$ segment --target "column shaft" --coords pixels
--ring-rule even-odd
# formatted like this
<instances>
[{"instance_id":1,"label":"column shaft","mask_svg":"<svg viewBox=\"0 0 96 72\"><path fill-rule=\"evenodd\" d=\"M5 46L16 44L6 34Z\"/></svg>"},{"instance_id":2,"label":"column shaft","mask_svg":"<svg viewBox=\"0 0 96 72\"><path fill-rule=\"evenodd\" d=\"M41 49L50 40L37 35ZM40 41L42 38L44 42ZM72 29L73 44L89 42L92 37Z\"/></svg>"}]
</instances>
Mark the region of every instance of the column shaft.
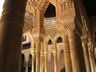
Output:
<instances>
[{"instance_id":1,"label":"column shaft","mask_svg":"<svg viewBox=\"0 0 96 72\"><path fill-rule=\"evenodd\" d=\"M49 71L48 68L48 41L46 41L46 36L44 39L44 60L45 58L44 62L45 60L44 67L44 72L48 72Z\"/></svg>"},{"instance_id":2,"label":"column shaft","mask_svg":"<svg viewBox=\"0 0 96 72\"><path fill-rule=\"evenodd\" d=\"M28 62L26 62L25 71L28 72Z\"/></svg>"},{"instance_id":3,"label":"column shaft","mask_svg":"<svg viewBox=\"0 0 96 72\"><path fill-rule=\"evenodd\" d=\"M0 72L20 72L20 66L21 62L20 64L21 54L21 49L22 35L24 22L24 18L26 3L27 0L22 0L24 1L20 0L5 0L4 7L3 6L3 10L0 26Z\"/></svg>"},{"instance_id":4,"label":"column shaft","mask_svg":"<svg viewBox=\"0 0 96 72\"><path fill-rule=\"evenodd\" d=\"M25 63L26 63L25 67L25 71L28 72L28 67L29 57L29 53L27 56L25 53Z\"/></svg>"},{"instance_id":5,"label":"column shaft","mask_svg":"<svg viewBox=\"0 0 96 72\"><path fill-rule=\"evenodd\" d=\"M89 57L90 61L91 69L92 72L95 72L95 68L93 56L92 51L92 43L90 43L92 42L88 43L88 45Z\"/></svg>"},{"instance_id":6,"label":"column shaft","mask_svg":"<svg viewBox=\"0 0 96 72\"><path fill-rule=\"evenodd\" d=\"M36 55L36 72L39 72L40 70L40 55Z\"/></svg>"},{"instance_id":7,"label":"column shaft","mask_svg":"<svg viewBox=\"0 0 96 72\"><path fill-rule=\"evenodd\" d=\"M36 44L36 72L40 72L40 51L41 45L38 41Z\"/></svg>"},{"instance_id":8,"label":"column shaft","mask_svg":"<svg viewBox=\"0 0 96 72\"><path fill-rule=\"evenodd\" d=\"M32 59L32 67L31 72L34 72L35 70L34 71L35 67L34 68L35 64L35 43L33 38L31 41L31 47L30 51L31 49Z\"/></svg>"},{"instance_id":9,"label":"column shaft","mask_svg":"<svg viewBox=\"0 0 96 72\"><path fill-rule=\"evenodd\" d=\"M71 31L68 33L68 34L69 39L70 51L72 63L73 72L83 72L83 71L80 60L80 56L79 52L78 41L76 40L78 40L76 36L77 36L74 31L69 30Z\"/></svg>"},{"instance_id":10,"label":"column shaft","mask_svg":"<svg viewBox=\"0 0 96 72\"><path fill-rule=\"evenodd\" d=\"M57 41L53 40L53 51L54 63L54 72L57 72L57 50L56 52L57 48L56 46L56 42Z\"/></svg>"},{"instance_id":11,"label":"column shaft","mask_svg":"<svg viewBox=\"0 0 96 72\"><path fill-rule=\"evenodd\" d=\"M40 56L40 72L44 72L44 57L42 56Z\"/></svg>"},{"instance_id":12,"label":"column shaft","mask_svg":"<svg viewBox=\"0 0 96 72\"><path fill-rule=\"evenodd\" d=\"M86 72L91 72L90 61L89 62L88 52L88 48L86 43L82 43L83 50L85 63L86 67Z\"/></svg>"},{"instance_id":13,"label":"column shaft","mask_svg":"<svg viewBox=\"0 0 96 72\"><path fill-rule=\"evenodd\" d=\"M56 53L53 53L54 59L54 72L57 72L57 57Z\"/></svg>"},{"instance_id":14,"label":"column shaft","mask_svg":"<svg viewBox=\"0 0 96 72\"><path fill-rule=\"evenodd\" d=\"M65 63L65 68L66 72L72 72L72 67L71 60L70 51L68 38L65 34L64 37L64 57L65 61L64 59Z\"/></svg>"},{"instance_id":15,"label":"column shaft","mask_svg":"<svg viewBox=\"0 0 96 72\"><path fill-rule=\"evenodd\" d=\"M47 59L47 55L45 55L45 72L48 72L47 67L48 66L47 61L48 63Z\"/></svg>"},{"instance_id":16,"label":"column shaft","mask_svg":"<svg viewBox=\"0 0 96 72\"><path fill-rule=\"evenodd\" d=\"M34 68L35 62L35 55L33 53L32 58L32 72L34 72Z\"/></svg>"}]
</instances>

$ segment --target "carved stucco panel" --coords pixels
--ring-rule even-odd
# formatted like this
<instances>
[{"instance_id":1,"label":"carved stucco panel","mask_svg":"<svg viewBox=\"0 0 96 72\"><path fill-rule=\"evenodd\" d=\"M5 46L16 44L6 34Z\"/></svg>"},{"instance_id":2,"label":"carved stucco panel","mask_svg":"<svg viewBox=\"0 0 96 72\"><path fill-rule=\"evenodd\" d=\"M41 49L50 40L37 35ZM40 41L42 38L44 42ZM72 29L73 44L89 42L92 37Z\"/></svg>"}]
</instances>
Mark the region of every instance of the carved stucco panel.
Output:
<instances>
[{"instance_id":1,"label":"carved stucco panel","mask_svg":"<svg viewBox=\"0 0 96 72\"><path fill-rule=\"evenodd\" d=\"M69 0L60 0L59 7L60 5L60 10L61 14L60 15L60 19L61 19L66 16L69 15L70 15L70 9L72 8L71 4Z\"/></svg>"},{"instance_id":2,"label":"carved stucco panel","mask_svg":"<svg viewBox=\"0 0 96 72\"><path fill-rule=\"evenodd\" d=\"M46 30L46 34L48 35L53 39L55 39L55 37L58 33L57 29L55 28L51 28Z\"/></svg>"},{"instance_id":3,"label":"carved stucco panel","mask_svg":"<svg viewBox=\"0 0 96 72\"><path fill-rule=\"evenodd\" d=\"M24 26L23 31L24 33L28 31L31 32L32 32L33 26L33 15L29 13L26 12L24 20Z\"/></svg>"}]
</instances>

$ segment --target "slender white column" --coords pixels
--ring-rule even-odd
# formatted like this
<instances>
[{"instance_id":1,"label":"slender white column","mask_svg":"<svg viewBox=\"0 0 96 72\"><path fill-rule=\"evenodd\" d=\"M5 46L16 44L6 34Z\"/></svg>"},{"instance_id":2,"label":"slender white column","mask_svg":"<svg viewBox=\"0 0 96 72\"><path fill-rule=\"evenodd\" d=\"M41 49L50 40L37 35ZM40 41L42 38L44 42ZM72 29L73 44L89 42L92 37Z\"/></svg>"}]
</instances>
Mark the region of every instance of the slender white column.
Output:
<instances>
[{"instance_id":1,"label":"slender white column","mask_svg":"<svg viewBox=\"0 0 96 72\"><path fill-rule=\"evenodd\" d=\"M75 30L70 30L68 33L68 37L69 41L70 51L72 64L73 72L83 72L83 69L82 64L80 60L81 60L80 55L79 48L78 44L79 46L77 34L73 31Z\"/></svg>"},{"instance_id":2,"label":"slender white column","mask_svg":"<svg viewBox=\"0 0 96 72\"><path fill-rule=\"evenodd\" d=\"M25 71L28 72L28 62L26 62Z\"/></svg>"},{"instance_id":3,"label":"slender white column","mask_svg":"<svg viewBox=\"0 0 96 72\"><path fill-rule=\"evenodd\" d=\"M25 71L28 72L28 65L29 59L29 55L25 55Z\"/></svg>"},{"instance_id":4,"label":"slender white column","mask_svg":"<svg viewBox=\"0 0 96 72\"><path fill-rule=\"evenodd\" d=\"M56 41L53 41L53 51L54 63L54 72L57 72L57 50L56 52L57 48L56 45Z\"/></svg>"},{"instance_id":5,"label":"slender white column","mask_svg":"<svg viewBox=\"0 0 96 72\"><path fill-rule=\"evenodd\" d=\"M32 72L36 71L34 70L35 60L35 43L33 39L32 38L31 44L31 48L30 51L31 49L32 59L32 67L31 72Z\"/></svg>"},{"instance_id":6,"label":"slender white column","mask_svg":"<svg viewBox=\"0 0 96 72\"><path fill-rule=\"evenodd\" d=\"M72 66L70 53L69 43L68 36L66 35L64 35L64 40L63 38L64 46L64 55L65 67L66 72L72 72Z\"/></svg>"},{"instance_id":7,"label":"slender white column","mask_svg":"<svg viewBox=\"0 0 96 72\"><path fill-rule=\"evenodd\" d=\"M54 72L57 72L57 57L56 53L53 53L54 61Z\"/></svg>"},{"instance_id":8,"label":"slender white column","mask_svg":"<svg viewBox=\"0 0 96 72\"><path fill-rule=\"evenodd\" d=\"M48 41L46 41L46 36L44 39L44 60L45 58L44 63L44 72L49 72L48 67Z\"/></svg>"},{"instance_id":9,"label":"slender white column","mask_svg":"<svg viewBox=\"0 0 96 72\"><path fill-rule=\"evenodd\" d=\"M44 57L45 61L45 72L48 72L48 67L47 69L48 64L47 61L48 63L47 58L48 55L47 54L44 55L45 59Z\"/></svg>"},{"instance_id":10,"label":"slender white column","mask_svg":"<svg viewBox=\"0 0 96 72\"><path fill-rule=\"evenodd\" d=\"M95 64L92 51L92 43L91 42L89 43L88 44L89 58L90 60L91 70L93 72L95 72Z\"/></svg>"},{"instance_id":11,"label":"slender white column","mask_svg":"<svg viewBox=\"0 0 96 72\"><path fill-rule=\"evenodd\" d=\"M40 50L41 46L40 42L37 42L36 45L36 72L40 72Z\"/></svg>"},{"instance_id":12,"label":"slender white column","mask_svg":"<svg viewBox=\"0 0 96 72\"><path fill-rule=\"evenodd\" d=\"M83 49L84 57L86 68L86 72L91 72L90 61L89 62L88 50L87 44L83 42L82 45Z\"/></svg>"},{"instance_id":13,"label":"slender white column","mask_svg":"<svg viewBox=\"0 0 96 72\"><path fill-rule=\"evenodd\" d=\"M32 54L32 71L30 72L34 72L34 67L35 69L34 65L35 67L35 54Z\"/></svg>"},{"instance_id":14,"label":"slender white column","mask_svg":"<svg viewBox=\"0 0 96 72\"><path fill-rule=\"evenodd\" d=\"M40 72L44 72L44 56L42 54L40 57Z\"/></svg>"}]
</instances>

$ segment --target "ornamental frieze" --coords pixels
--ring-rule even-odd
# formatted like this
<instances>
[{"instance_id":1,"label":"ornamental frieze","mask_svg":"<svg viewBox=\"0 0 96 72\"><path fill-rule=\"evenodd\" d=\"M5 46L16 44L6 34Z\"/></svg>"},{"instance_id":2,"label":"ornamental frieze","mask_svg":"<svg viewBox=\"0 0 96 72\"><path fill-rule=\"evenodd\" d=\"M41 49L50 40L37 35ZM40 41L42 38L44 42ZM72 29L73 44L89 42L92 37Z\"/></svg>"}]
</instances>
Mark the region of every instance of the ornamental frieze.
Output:
<instances>
[{"instance_id":1,"label":"ornamental frieze","mask_svg":"<svg viewBox=\"0 0 96 72\"><path fill-rule=\"evenodd\" d=\"M71 0L59 0L59 2L57 6L58 8L57 7L58 11L57 9L58 15L58 19L64 20L65 16L66 17L74 16L74 9L73 4Z\"/></svg>"},{"instance_id":2,"label":"ornamental frieze","mask_svg":"<svg viewBox=\"0 0 96 72\"><path fill-rule=\"evenodd\" d=\"M68 10L72 8L71 1L69 0L60 0L60 5L62 13L63 12L66 10Z\"/></svg>"}]
</instances>

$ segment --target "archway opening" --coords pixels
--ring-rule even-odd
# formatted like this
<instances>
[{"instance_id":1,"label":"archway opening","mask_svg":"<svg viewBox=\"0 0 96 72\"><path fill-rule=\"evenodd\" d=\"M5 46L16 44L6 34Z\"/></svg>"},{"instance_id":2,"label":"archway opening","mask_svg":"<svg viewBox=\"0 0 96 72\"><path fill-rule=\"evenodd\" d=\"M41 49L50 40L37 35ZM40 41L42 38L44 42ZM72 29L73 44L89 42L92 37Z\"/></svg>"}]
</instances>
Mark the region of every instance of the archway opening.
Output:
<instances>
[{"instance_id":1,"label":"archway opening","mask_svg":"<svg viewBox=\"0 0 96 72\"><path fill-rule=\"evenodd\" d=\"M31 72L32 68L32 55L30 53L29 58L28 68L28 72Z\"/></svg>"},{"instance_id":2,"label":"archway opening","mask_svg":"<svg viewBox=\"0 0 96 72\"><path fill-rule=\"evenodd\" d=\"M25 58L24 54L21 54L21 72L25 72Z\"/></svg>"},{"instance_id":3,"label":"archway opening","mask_svg":"<svg viewBox=\"0 0 96 72\"><path fill-rule=\"evenodd\" d=\"M62 42L62 38L60 36L57 40L57 43L61 43Z\"/></svg>"},{"instance_id":4,"label":"archway opening","mask_svg":"<svg viewBox=\"0 0 96 72\"><path fill-rule=\"evenodd\" d=\"M48 45L51 45L52 44L52 40L50 39L49 38Z\"/></svg>"},{"instance_id":5,"label":"archway opening","mask_svg":"<svg viewBox=\"0 0 96 72\"><path fill-rule=\"evenodd\" d=\"M46 11L45 12L44 17L48 18L49 17L56 17L56 9L54 5L50 3Z\"/></svg>"}]
</instances>

